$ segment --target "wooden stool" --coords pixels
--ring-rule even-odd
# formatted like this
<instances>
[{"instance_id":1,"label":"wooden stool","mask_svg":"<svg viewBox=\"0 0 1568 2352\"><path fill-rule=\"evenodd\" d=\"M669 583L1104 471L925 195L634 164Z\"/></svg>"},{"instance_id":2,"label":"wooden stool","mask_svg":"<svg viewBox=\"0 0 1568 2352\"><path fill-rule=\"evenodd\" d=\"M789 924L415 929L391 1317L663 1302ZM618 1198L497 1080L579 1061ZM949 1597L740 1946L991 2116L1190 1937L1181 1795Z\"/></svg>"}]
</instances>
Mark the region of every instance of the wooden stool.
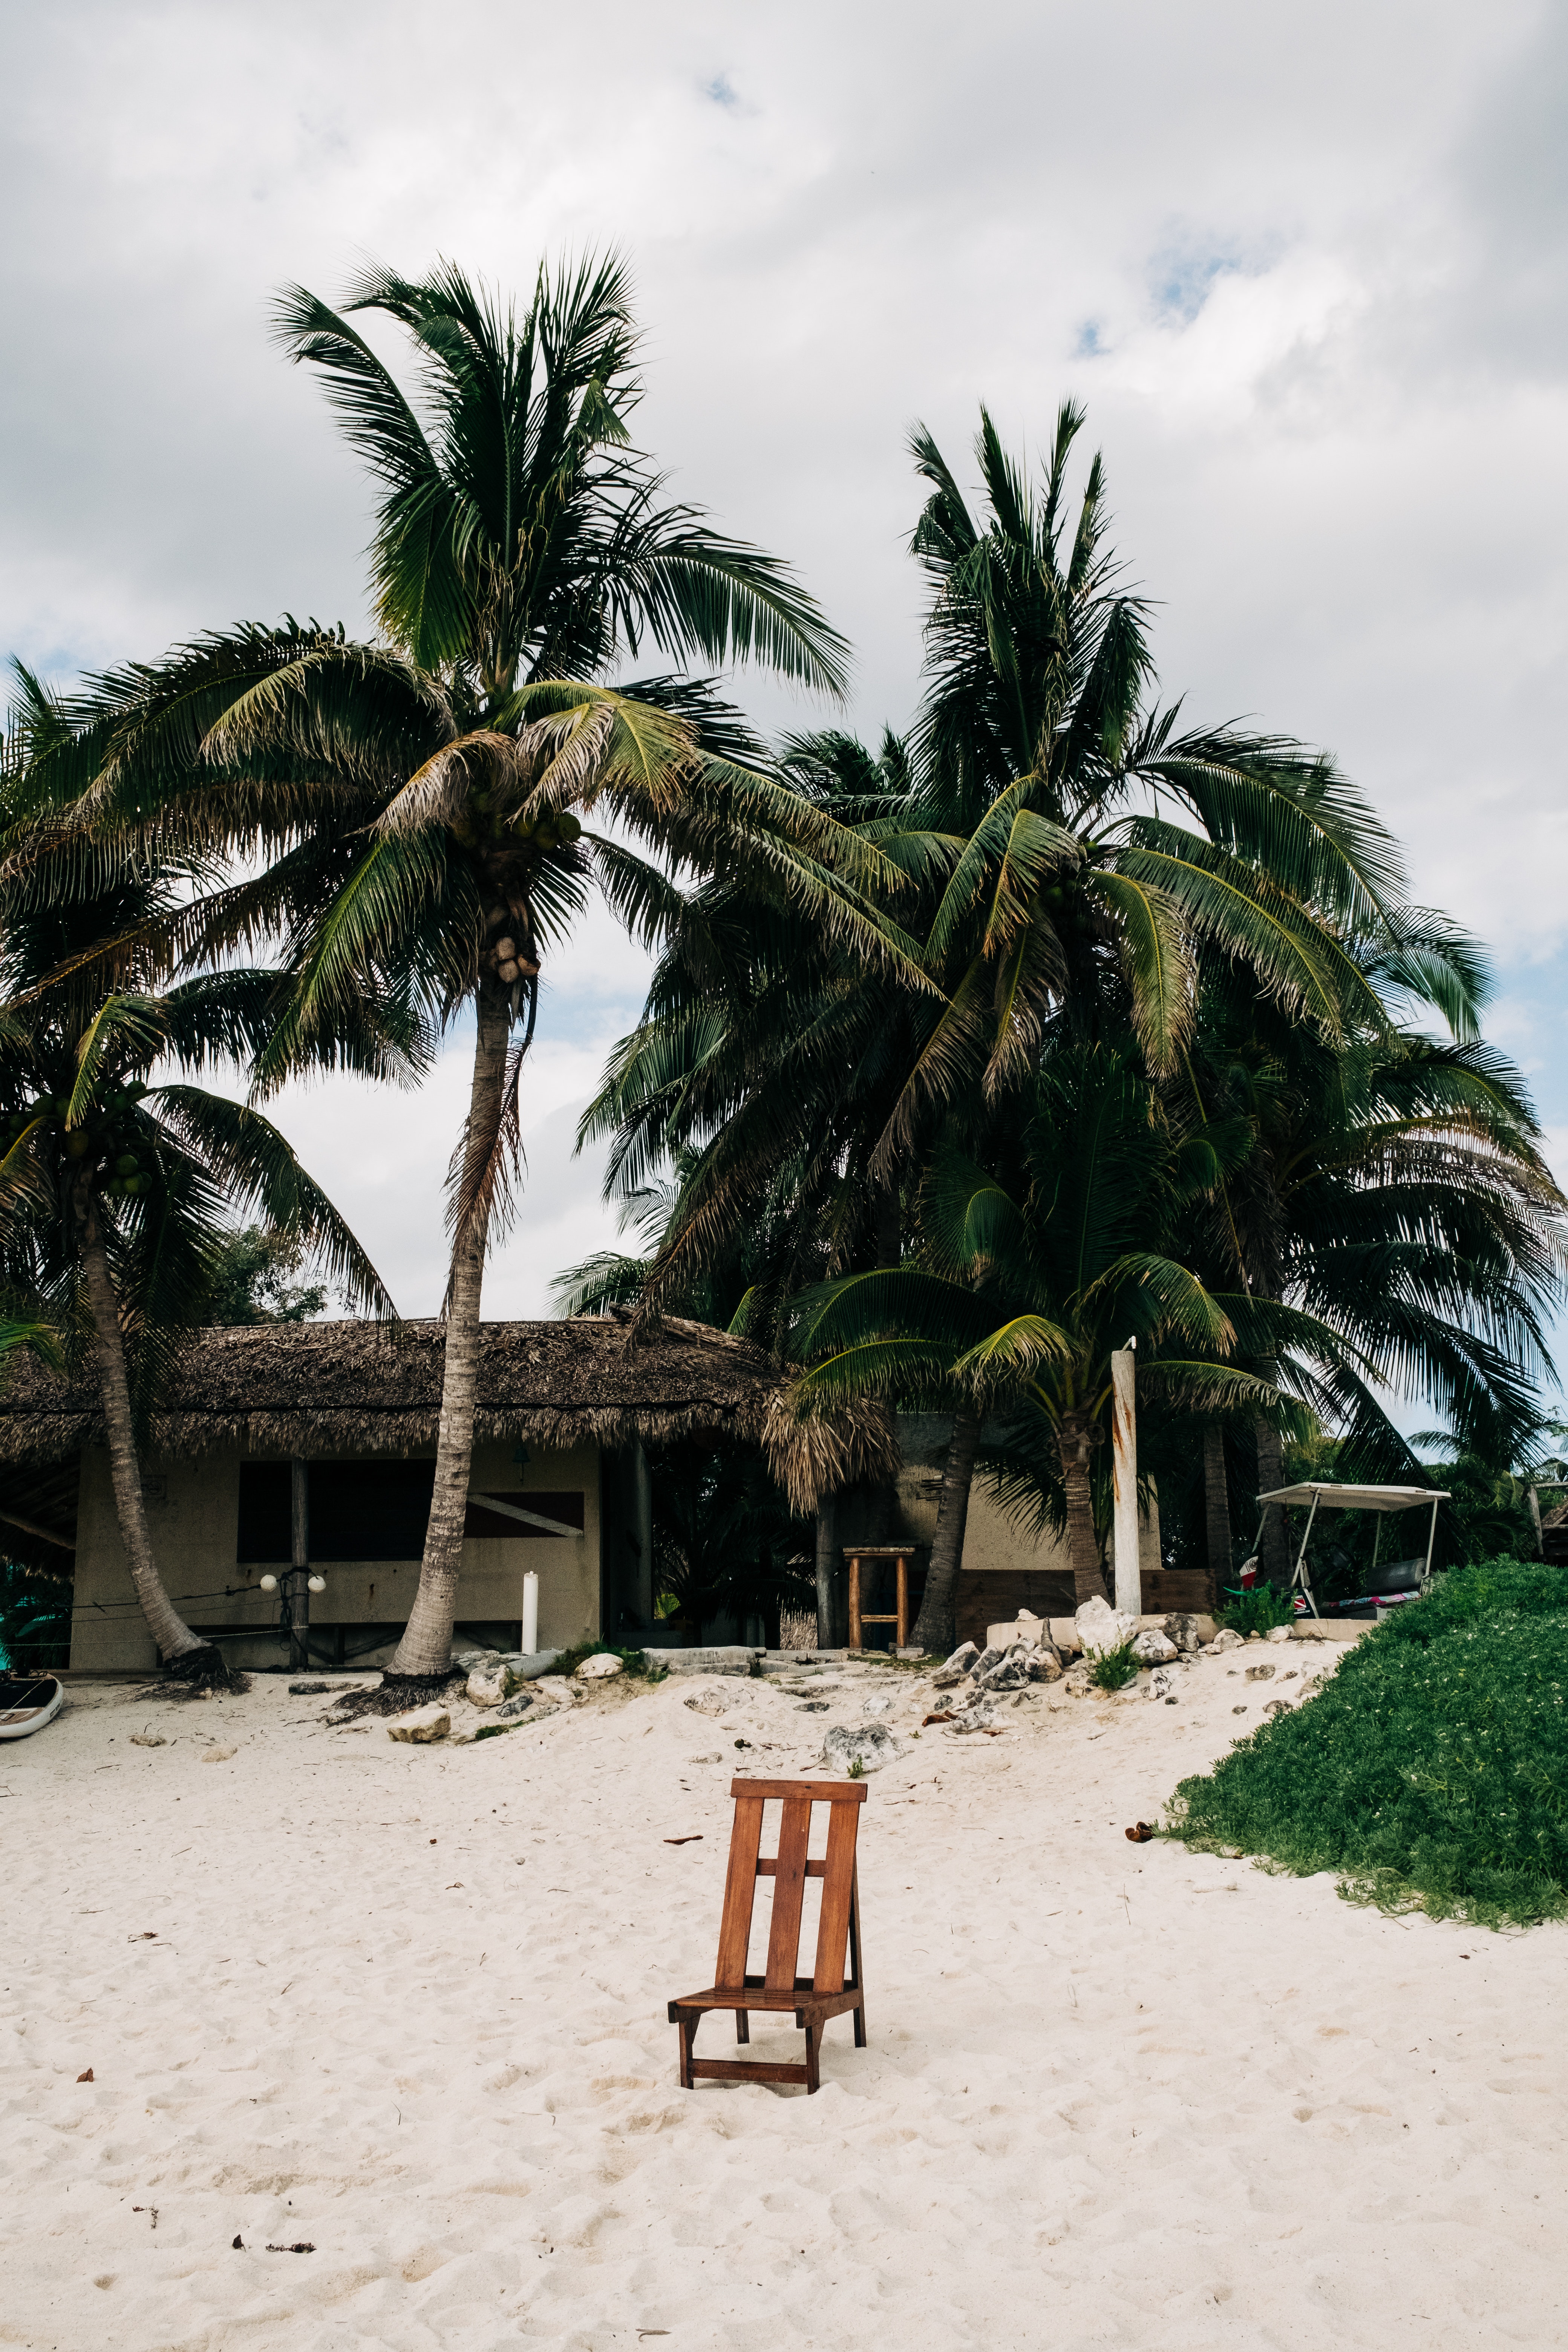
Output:
<instances>
[{"instance_id":1,"label":"wooden stool","mask_svg":"<svg viewBox=\"0 0 1568 2352\"><path fill-rule=\"evenodd\" d=\"M860 1546L845 1548L845 1557L848 1562L848 1586L849 1648L862 1648L862 1628L869 1624L890 1624L896 1627L895 1641L897 1648L909 1646L909 1567L913 1547L904 1546ZM860 1603L860 1562L890 1558L896 1561L896 1614L862 1614Z\"/></svg>"},{"instance_id":2,"label":"wooden stool","mask_svg":"<svg viewBox=\"0 0 1568 2352\"><path fill-rule=\"evenodd\" d=\"M809 2095L819 2088L818 2060L822 2030L828 2018L853 2011L855 2046L866 2047L856 1852L858 1818L868 1790L858 1781L736 1780L731 1784L735 1807L714 1987L668 2004L668 2021L678 2024L679 2083L689 2089L697 2077L773 2083L805 2083ZM749 2011L792 2012L805 2034L805 2063L697 2060L692 2051L702 2014L725 2008L735 2012L737 2043L749 2043ZM775 1881L765 1974L745 1974L757 1879L765 1875ZM809 1876L824 1879L814 1974L807 1978L797 1973L805 1881ZM777 1856L759 1859L763 1807L770 1799L783 1801ZM822 1801L829 1806L827 1853L824 1861L807 1860L813 1807Z\"/></svg>"}]
</instances>

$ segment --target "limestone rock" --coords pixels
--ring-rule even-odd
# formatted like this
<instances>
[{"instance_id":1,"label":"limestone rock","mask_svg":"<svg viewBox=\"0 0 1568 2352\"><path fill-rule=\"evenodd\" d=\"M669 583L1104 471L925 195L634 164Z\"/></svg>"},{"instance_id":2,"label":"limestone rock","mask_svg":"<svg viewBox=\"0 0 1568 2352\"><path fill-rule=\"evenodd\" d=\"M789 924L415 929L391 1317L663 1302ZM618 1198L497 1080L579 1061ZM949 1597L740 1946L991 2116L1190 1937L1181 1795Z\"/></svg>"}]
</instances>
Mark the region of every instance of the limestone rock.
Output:
<instances>
[{"instance_id":1,"label":"limestone rock","mask_svg":"<svg viewBox=\"0 0 1568 2352\"><path fill-rule=\"evenodd\" d=\"M870 1723L853 1727L836 1726L827 1732L822 1750L822 1763L827 1768L847 1776L851 1765L858 1760L862 1773L868 1774L895 1760L900 1750L886 1725Z\"/></svg>"},{"instance_id":2,"label":"limestone rock","mask_svg":"<svg viewBox=\"0 0 1568 2352\"><path fill-rule=\"evenodd\" d=\"M1265 1638L1270 1643L1280 1643L1289 1640L1293 1627L1289 1623L1270 1628Z\"/></svg>"},{"instance_id":3,"label":"limestone rock","mask_svg":"<svg viewBox=\"0 0 1568 2352\"><path fill-rule=\"evenodd\" d=\"M520 1678L505 1660L499 1660L493 1664L487 1663L474 1668L468 1675L466 1685L467 1696L473 1705L483 1708L496 1707L510 1697L518 1685Z\"/></svg>"},{"instance_id":4,"label":"limestone rock","mask_svg":"<svg viewBox=\"0 0 1568 2352\"><path fill-rule=\"evenodd\" d=\"M600 1653L584 1659L576 1670L576 1678L584 1681L605 1680L624 1673L624 1660L608 1653Z\"/></svg>"},{"instance_id":5,"label":"limestone rock","mask_svg":"<svg viewBox=\"0 0 1568 2352\"><path fill-rule=\"evenodd\" d=\"M971 1670L978 1682L1002 1663L1007 1653L1001 1645L989 1644L974 1660Z\"/></svg>"},{"instance_id":6,"label":"limestone rock","mask_svg":"<svg viewBox=\"0 0 1568 2352\"><path fill-rule=\"evenodd\" d=\"M232 1759L238 1750L236 1747L215 1746L203 1753L201 1760L205 1762L219 1763Z\"/></svg>"},{"instance_id":7,"label":"limestone rock","mask_svg":"<svg viewBox=\"0 0 1568 2352\"><path fill-rule=\"evenodd\" d=\"M695 1674L746 1677L751 1675L754 1663L763 1654L740 1645L718 1645L682 1650L679 1649L662 1650L657 1653L658 1662L670 1675Z\"/></svg>"},{"instance_id":8,"label":"limestone rock","mask_svg":"<svg viewBox=\"0 0 1568 2352\"><path fill-rule=\"evenodd\" d=\"M1030 1648L1021 1643L1016 1644L1004 1654L1000 1662L983 1674L977 1671L975 1679L979 1686L988 1691L1008 1691L1022 1688L1029 1681Z\"/></svg>"},{"instance_id":9,"label":"limestone rock","mask_svg":"<svg viewBox=\"0 0 1568 2352\"><path fill-rule=\"evenodd\" d=\"M889 1693L867 1699L863 1704L863 1713L868 1716L880 1716L890 1711L894 1704L894 1696Z\"/></svg>"},{"instance_id":10,"label":"limestone rock","mask_svg":"<svg viewBox=\"0 0 1568 2352\"><path fill-rule=\"evenodd\" d=\"M140 1732L130 1735L130 1743L143 1748L152 1748L160 1747L168 1743L163 1736L153 1732Z\"/></svg>"},{"instance_id":11,"label":"limestone rock","mask_svg":"<svg viewBox=\"0 0 1568 2352\"><path fill-rule=\"evenodd\" d=\"M1289 1702L1282 1697L1268 1701L1264 1706L1263 1712L1266 1717L1279 1716L1290 1710Z\"/></svg>"},{"instance_id":12,"label":"limestone rock","mask_svg":"<svg viewBox=\"0 0 1568 2352\"><path fill-rule=\"evenodd\" d=\"M1180 1653L1195 1654L1201 1645L1197 1617L1188 1612L1173 1612L1164 1619L1163 1633Z\"/></svg>"},{"instance_id":13,"label":"limestone rock","mask_svg":"<svg viewBox=\"0 0 1568 2352\"><path fill-rule=\"evenodd\" d=\"M1158 1628L1150 1627L1137 1634L1133 1643L1133 1654L1143 1664L1158 1666L1167 1665L1179 1655L1178 1645Z\"/></svg>"},{"instance_id":14,"label":"limestone rock","mask_svg":"<svg viewBox=\"0 0 1568 2352\"><path fill-rule=\"evenodd\" d=\"M1169 1673L1163 1668L1156 1668L1142 1689L1142 1695L1148 1701L1163 1701L1173 1696L1172 1683L1173 1679Z\"/></svg>"},{"instance_id":15,"label":"limestone rock","mask_svg":"<svg viewBox=\"0 0 1568 2352\"><path fill-rule=\"evenodd\" d=\"M1115 1611L1101 1598L1098 1596L1079 1606L1075 1618L1081 1649L1090 1658L1119 1647L1137 1634L1139 1628L1137 1617Z\"/></svg>"},{"instance_id":16,"label":"limestone rock","mask_svg":"<svg viewBox=\"0 0 1568 2352\"><path fill-rule=\"evenodd\" d=\"M991 1728L996 1709L996 1701L985 1694L977 1694L969 1705L955 1716L950 1728L956 1733L966 1734Z\"/></svg>"},{"instance_id":17,"label":"limestone rock","mask_svg":"<svg viewBox=\"0 0 1568 2352\"><path fill-rule=\"evenodd\" d=\"M688 1708L709 1719L713 1719L726 1712L734 1701L735 1695L710 1685L706 1685L685 1698L684 1705Z\"/></svg>"},{"instance_id":18,"label":"limestone rock","mask_svg":"<svg viewBox=\"0 0 1568 2352\"><path fill-rule=\"evenodd\" d=\"M1037 1683L1053 1682L1061 1678L1063 1672L1061 1662L1054 1648L1041 1644L1030 1656L1027 1671L1030 1680Z\"/></svg>"},{"instance_id":19,"label":"limestone rock","mask_svg":"<svg viewBox=\"0 0 1568 2352\"><path fill-rule=\"evenodd\" d=\"M434 1702L387 1720L388 1737L395 1741L418 1744L429 1743L448 1737L452 1726L448 1709L438 1702Z\"/></svg>"},{"instance_id":20,"label":"limestone rock","mask_svg":"<svg viewBox=\"0 0 1568 2352\"><path fill-rule=\"evenodd\" d=\"M1226 1654L1243 1645L1242 1638L1234 1629L1226 1628L1217 1633L1213 1643L1208 1645L1206 1654L1213 1656Z\"/></svg>"},{"instance_id":21,"label":"limestone rock","mask_svg":"<svg viewBox=\"0 0 1568 2352\"><path fill-rule=\"evenodd\" d=\"M499 1721L516 1720L531 1709L535 1703L535 1693L526 1689L510 1696L496 1706L495 1719Z\"/></svg>"},{"instance_id":22,"label":"limestone rock","mask_svg":"<svg viewBox=\"0 0 1568 2352\"><path fill-rule=\"evenodd\" d=\"M1245 1677L1249 1683L1271 1678L1277 1670L1272 1662L1251 1665L1245 1670Z\"/></svg>"},{"instance_id":23,"label":"limestone rock","mask_svg":"<svg viewBox=\"0 0 1568 2352\"><path fill-rule=\"evenodd\" d=\"M965 1675L972 1670L980 1654L978 1647L973 1641L966 1641L944 1661L942 1670L943 1674Z\"/></svg>"}]
</instances>

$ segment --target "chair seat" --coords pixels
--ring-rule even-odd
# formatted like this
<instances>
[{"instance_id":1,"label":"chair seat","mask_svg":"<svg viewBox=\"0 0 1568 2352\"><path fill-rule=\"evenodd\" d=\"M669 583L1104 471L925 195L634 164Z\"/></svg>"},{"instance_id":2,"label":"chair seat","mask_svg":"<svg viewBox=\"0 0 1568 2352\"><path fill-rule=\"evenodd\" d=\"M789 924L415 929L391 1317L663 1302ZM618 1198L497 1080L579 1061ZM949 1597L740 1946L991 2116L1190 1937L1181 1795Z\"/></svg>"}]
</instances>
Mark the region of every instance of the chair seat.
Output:
<instances>
[{"instance_id":1,"label":"chair seat","mask_svg":"<svg viewBox=\"0 0 1568 2352\"><path fill-rule=\"evenodd\" d=\"M721 2010L793 2012L807 2010L823 2018L839 2015L858 2006L861 1996L858 1988L836 1993L815 1991L810 1979L797 1979L794 1989L768 1990L760 1979L738 1990L713 1988L668 2003L668 2021L679 2022L681 2011Z\"/></svg>"}]
</instances>

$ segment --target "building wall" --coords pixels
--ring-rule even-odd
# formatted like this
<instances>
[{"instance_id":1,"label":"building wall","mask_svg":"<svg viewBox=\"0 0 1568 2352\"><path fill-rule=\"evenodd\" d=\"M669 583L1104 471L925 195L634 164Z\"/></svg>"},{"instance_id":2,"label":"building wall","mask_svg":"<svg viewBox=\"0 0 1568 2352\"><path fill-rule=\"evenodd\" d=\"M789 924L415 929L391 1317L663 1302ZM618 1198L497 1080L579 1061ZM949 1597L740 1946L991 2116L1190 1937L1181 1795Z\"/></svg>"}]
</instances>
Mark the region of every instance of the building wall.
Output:
<instances>
[{"instance_id":1,"label":"building wall","mask_svg":"<svg viewBox=\"0 0 1568 2352\"><path fill-rule=\"evenodd\" d=\"M539 1574L539 1638L542 1647L563 1647L599 1635L601 1580L600 1452L595 1445L553 1454L529 1448L526 1465L518 1464L510 1440L475 1445L469 1491L582 1490L584 1527L572 1538L470 1538L465 1540L457 1612L458 1622L510 1622L521 1620L523 1572ZM278 1598L258 1589L268 1564L237 1562L240 1462L248 1457L235 1449L188 1461L150 1463L145 1476L149 1531L164 1586L187 1622L216 1633L234 1664L274 1664L283 1648L264 1634L277 1621ZM89 1447L81 1459L71 1664L74 1668L153 1668L157 1657L134 1597L117 1521L105 1448ZM403 1625L412 1606L420 1563L411 1561L333 1561L321 1566L327 1591L310 1596L311 1627ZM354 1662L369 1664L379 1651Z\"/></svg>"},{"instance_id":2,"label":"building wall","mask_svg":"<svg viewBox=\"0 0 1568 2352\"><path fill-rule=\"evenodd\" d=\"M1071 1577L1066 1539L1048 1533L1038 1537L1005 1514L981 1476L973 1486L966 1525L963 1567L965 1573L1058 1572ZM885 1540L895 1541L903 1537L926 1547L934 1539L942 1474L952 1423L941 1415L900 1415L898 1428L905 1463L898 1479L898 1525ZM1140 1515L1140 1571L1144 1577L1161 1569L1160 1531L1157 1498Z\"/></svg>"}]
</instances>

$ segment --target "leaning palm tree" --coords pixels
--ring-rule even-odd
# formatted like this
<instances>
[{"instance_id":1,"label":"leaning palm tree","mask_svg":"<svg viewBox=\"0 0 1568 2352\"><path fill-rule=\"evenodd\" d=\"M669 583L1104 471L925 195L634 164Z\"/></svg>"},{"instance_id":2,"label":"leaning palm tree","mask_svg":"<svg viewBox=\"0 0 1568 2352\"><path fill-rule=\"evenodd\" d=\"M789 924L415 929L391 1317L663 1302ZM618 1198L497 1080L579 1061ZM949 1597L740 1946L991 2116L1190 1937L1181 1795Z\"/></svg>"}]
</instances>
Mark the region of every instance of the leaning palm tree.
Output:
<instances>
[{"instance_id":1,"label":"leaning palm tree","mask_svg":"<svg viewBox=\"0 0 1568 2352\"><path fill-rule=\"evenodd\" d=\"M183 1621L159 1575L142 1498L140 1454L153 1412L190 1328L202 1321L235 1208L258 1215L271 1233L310 1250L350 1297L388 1315L392 1304L363 1251L276 1129L255 1110L188 1081L212 1065L249 1058L267 1045L279 997L275 974L246 968L170 979L143 939L182 902L199 873L130 864L84 894L74 860L50 859L25 774L10 776L3 815L8 847L23 855L24 873L0 894L0 1306L41 1311L72 1359L91 1361L102 1410L118 1521L137 1599L165 1671L204 1685L228 1680L219 1652ZM369 1018L338 1038L339 1056L385 1072L386 1046ZM30 681L34 727L48 710Z\"/></svg>"},{"instance_id":2,"label":"leaning palm tree","mask_svg":"<svg viewBox=\"0 0 1568 2352\"><path fill-rule=\"evenodd\" d=\"M258 868L174 924L185 946L224 950L280 929L294 985L291 1005L256 1061L260 1093L321 1052L365 998L440 1026L472 1018L475 1040L468 1116L451 1164L446 1361L434 1492L417 1597L391 1671L411 1680L442 1675L448 1663L471 1453L483 1265L512 1205L522 1064L538 1011L541 968L595 886L638 935L653 937L673 901L672 867L750 863L827 925L878 939L857 887L878 868L874 853L774 776L745 763L710 696L666 677L618 689L604 681L647 640L676 661L761 658L810 688L839 690L845 646L780 562L714 532L694 509L671 504L627 432L638 392L625 271L613 261L542 277L525 314L505 312L450 266L417 284L376 269L338 313L301 289L283 299L279 329L289 355L321 369L335 412L381 485L372 560L381 643L291 624L205 638L160 667L102 678L78 701L74 743L58 771L83 821L114 836L221 840ZM420 372L409 394L353 324L363 311L390 319L408 335Z\"/></svg>"},{"instance_id":3,"label":"leaning palm tree","mask_svg":"<svg viewBox=\"0 0 1568 2352\"><path fill-rule=\"evenodd\" d=\"M1058 1476L1065 1497L1068 1556L1079 1601L1105 1594L1092 1507L1091 1457L1106 1435L1112 1350L1136 1337L1140 1381L1173 1398L1274 1402L1274 1391L1231 1359L1305 1319L1210 1289L1170 1249L1185 1202L1210 1191L1246 1139L1235 1128L1178 1135L1127 1051L1066 1043L1052 1053L1018 1108L1020 1117L984 1167L951 1143L939 1150L921 1197L919 1257L895 1270L847 1277L799 1303L801 1355L816 1359L795 1384L800 1405L865 1392L948 1401L955 1410L955 1445L972 1472L985 1418L994 1419L1013 1463L1038 1459L1040 1491ZM964 1517L959 1510L940 1519L914 1639L928 1649L950 1645Z\"/></svg>"}]
</instances>

